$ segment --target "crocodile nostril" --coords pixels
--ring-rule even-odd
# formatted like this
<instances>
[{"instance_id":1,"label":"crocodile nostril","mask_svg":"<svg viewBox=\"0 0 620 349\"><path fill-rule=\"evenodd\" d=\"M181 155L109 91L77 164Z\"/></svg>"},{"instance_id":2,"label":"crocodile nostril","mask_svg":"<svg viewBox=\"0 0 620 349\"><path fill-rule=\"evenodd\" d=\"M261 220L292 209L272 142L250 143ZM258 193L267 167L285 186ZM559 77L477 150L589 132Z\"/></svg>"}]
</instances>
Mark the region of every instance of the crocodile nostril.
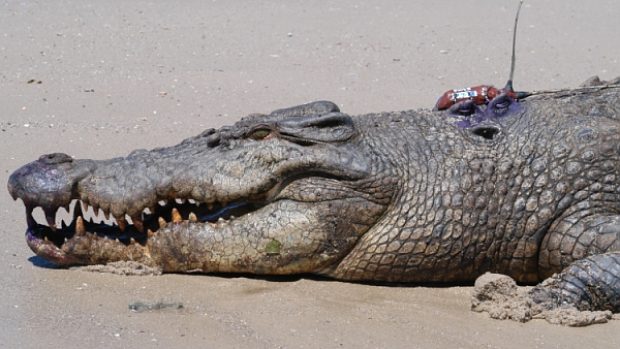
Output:
<instances>
[{"instance_id":1,"label":"crocodile nostril","mask_svg":"<svg viewBox=\"0 0 620 349\"><path fill-rule=\"evenodd\" d=\"M62 153L53 153L51 154L46 154L39 157L39 161L40 161L46 164L58 164L63 163L70 162L74 161L72 157L66 154Z\"/></svg>"},{"instance_id":2,"label":"crocodile nostril","mask_svg":"<svg viewBox=\"0 0 620 349\"><path fill-rule=\"evenodd\" d=\"M482 127L477 127L473 128L472 133L476 135L484 138L490 140L494 139L494 138L500 131L500 129L496 127L492 126L480 126Z\"/></svg>"}]
</instances>

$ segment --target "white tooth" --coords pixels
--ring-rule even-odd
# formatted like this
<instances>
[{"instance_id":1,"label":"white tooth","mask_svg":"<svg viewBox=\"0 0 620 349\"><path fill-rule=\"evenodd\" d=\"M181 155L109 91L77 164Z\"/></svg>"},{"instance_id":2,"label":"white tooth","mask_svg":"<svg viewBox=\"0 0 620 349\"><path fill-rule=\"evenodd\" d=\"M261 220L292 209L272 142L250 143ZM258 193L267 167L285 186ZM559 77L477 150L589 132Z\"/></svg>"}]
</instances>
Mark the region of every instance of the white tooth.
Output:
<instances>
[{"instance_id":1,"label":"white tooth","mask_svg":"<svg viewBox=\"0 0 620 349\"><path fill-rule=\"evenodd\" d=\"M152 214L152 213L151 209L147 207L147 209L146 207L143 211L144 214L148 215Z\"/></svg>"},{"instance_id":2,"label":"white tooth","mask_svg":"<svg viewBox=\"0 0 620 349\"><path fill-rule=\"evenodd\" d=\"M188 217L188 220L192 222L197 222L197 215L196 217L195 213L191 212L190 213Z\"/></svg>"},{"instance_id":3,"label":"white tooth","mask_svg":"<svg viewBox=\"0 0 620 349\"><path fill-rule=\"evenodd\" d=\"M183 204L185 203L185 199L178 198L174 200L176 201L175 202L178 204Z\"/></svg>"},{"instance_id":4,"label":"white tooth","mask_svg":"<svg viewBox=\"0 0 620 349\"><path fill-rule=\"evenodd\" d=\"M175 208L172 209L171 218L172 222L173 222L177 223L182 221L182 217L178 210Z\"/></svg>"},{"instance_id":5,"label":"white tooth","mask_svg":"<svg viewBox=\"0 0 620 349\"><path fill-rule=\"evenodd\" d=\"M218 218L218 223L222 223L226 221L221 217Z\"/></svg>"},{"instance_id":6,"label":"white tooth","mask_svg":"<svg viewBox=\"0 0 620 349\"><path fill-rule=\"evenodd\" d=\"M188 202L192 204L196 204L196 201L195 200L190 198L189 200L188 198Z\"/></svg>"},{"instance_id":7,"label":"white tooth","mask_svg":"<svg viewBox=\"0 0 620 349\"><path fill-rule=\"evenodd\" d=\"M167 205L167 201L165 200L159 200L158 203L160 206L165 206Z\"/></svg>"},{"instance_id":8,"label":"white tooth","mask_svg":"<svg viewBox=\"0 0 620 349\"><path fill-rule=\"evenodd\" d=\"M88 204L83 201L79 201L79 204L83 213L87 213L89 208Z\"/></svg>"},{"instance_id":9,"label":"white tooth","mask_svg":"<svg viewBox=\"0 0 620 349\"><path fill-rule=\"evenodd\" d=\"M164 228L165 227L167 223L164 218L160 217L158 219L158 223L160 228Z\"/></svg>"}]
</instances>

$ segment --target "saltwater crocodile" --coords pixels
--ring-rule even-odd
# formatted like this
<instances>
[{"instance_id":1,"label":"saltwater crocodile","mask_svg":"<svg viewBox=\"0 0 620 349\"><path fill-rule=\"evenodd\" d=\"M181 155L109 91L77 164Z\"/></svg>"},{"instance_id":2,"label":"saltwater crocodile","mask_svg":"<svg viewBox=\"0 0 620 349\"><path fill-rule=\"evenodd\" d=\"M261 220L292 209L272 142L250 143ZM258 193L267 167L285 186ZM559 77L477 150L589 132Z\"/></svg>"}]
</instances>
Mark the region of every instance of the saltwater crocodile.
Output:
<instances>
[{"instance_id":1,"label":"saltwater crocodile","mask_svg":"<svg viewBox=\"0 0 620 349\"><path fill-rule=\"evenodd\" d=\"M7 186L13 198L21 198L26 206L27 243L36 254L61 266L132 260L170 272L285 274L314 273L342 280L385 282L470 282L488 270L506 274L523 283L535 283L562 271L553 285L539 293L557 303L568 302L582 308L620 310L620 85L608 85L542 94L517 102L499 96L484 109L475 108L460 115L424 110L370 114L352 117L343 113L332 102L320 102L248 116L232 126L207 130L172 147L134 151L125 157L102 160L75 159L62 153L45 155L13 172ZM31 214L36 207L42 207L48 224L39 224ZM56 215L63 206L73 213L68 226Z\"/></svg>"}]
</instances>

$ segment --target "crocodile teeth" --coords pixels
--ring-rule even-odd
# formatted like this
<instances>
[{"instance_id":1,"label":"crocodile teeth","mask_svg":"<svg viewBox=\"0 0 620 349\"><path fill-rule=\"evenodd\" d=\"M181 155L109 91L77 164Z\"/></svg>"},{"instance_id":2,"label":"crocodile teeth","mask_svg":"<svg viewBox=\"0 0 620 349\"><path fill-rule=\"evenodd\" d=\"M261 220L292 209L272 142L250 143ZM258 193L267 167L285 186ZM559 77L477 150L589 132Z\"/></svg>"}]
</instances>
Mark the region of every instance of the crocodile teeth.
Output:
<instances>
[{"instance_id":1,"label":"crocodile teeth","mask_svg":"<svg viewBox=\"0 0 620 349\"><path fill-rule=\"evenodd\" d=\"M188 220L192 222L197 222L198 220L196 214L192 212L191 211L188 217Z\"/></svg>"},{"instance_id":2,"label":"crocodile teeth","mask_svg":"<svg viewBox=\"0 0 620 349\"><path fill-rule=\"evenodd\" d=\"M182 217L179 212L176 208L173 208L172 211L171 218L172 222L177 223L182 221Z\"/></svg>"},{"instance_id":3,"label":"crocodile teeth","mask_svg":"<svg viewBox=\"0 0 620 349\"><path fill-rule=\"evenodd\" d=\"M80 215L76 219L76 225L75 232L76 230L76 235L81 236L85 234L86 232L86 231L83 219Z\"/></svg>"},{"instance_id":4,"label":"crocodile teeth","mask_svg":"<svg viewBox=\"0 0 620 349\"><path fill-rule=\"evenodd\" d=\"M165 227L167 223L164 218L160 217L158 219L158 223L160 228L164 228Z\"/></svg>"}]
</instances>

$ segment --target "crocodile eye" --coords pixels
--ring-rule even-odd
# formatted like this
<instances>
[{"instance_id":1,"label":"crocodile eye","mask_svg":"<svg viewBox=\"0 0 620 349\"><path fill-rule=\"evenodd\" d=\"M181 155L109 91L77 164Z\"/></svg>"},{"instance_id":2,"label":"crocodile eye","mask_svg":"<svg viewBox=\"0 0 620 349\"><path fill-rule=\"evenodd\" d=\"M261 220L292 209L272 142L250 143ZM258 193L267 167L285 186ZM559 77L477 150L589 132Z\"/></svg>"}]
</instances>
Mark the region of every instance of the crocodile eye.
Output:
<instances>
[{"instance_id":1,"label":"crocodile eye","mask_svg":"<svg viewBox=\"0 0 620 349\"><path fill-rule=\"evenodd\" d=\"M261 140L265 138L269 135L271 134L271 130L267 129L264 129L260 128L262 129L257 129L252 131L249 135L249 137L255 140Z\"/></svg>"}]
</instances>

